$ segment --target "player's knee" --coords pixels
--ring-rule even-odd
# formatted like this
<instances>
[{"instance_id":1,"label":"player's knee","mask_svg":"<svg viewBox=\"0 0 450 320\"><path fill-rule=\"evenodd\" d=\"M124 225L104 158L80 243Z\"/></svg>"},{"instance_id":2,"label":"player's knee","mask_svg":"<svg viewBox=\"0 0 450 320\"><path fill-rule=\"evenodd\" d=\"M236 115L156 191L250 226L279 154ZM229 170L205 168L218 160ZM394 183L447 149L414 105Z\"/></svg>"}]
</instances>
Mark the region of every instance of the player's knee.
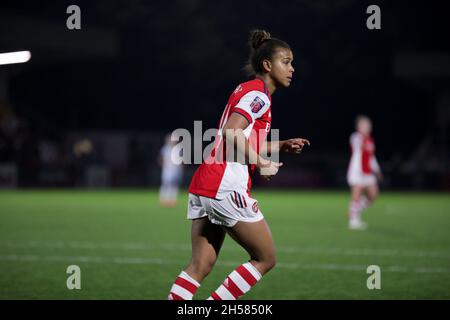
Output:
<instances>
[{"instance_id":1,"label":"player's knee","mask_svg":"<svg viewBox=\"0 0 450 320\"><path fill-rule=\"evenodd\" d=\"M275 254L270 255L267 259L267 263L266 261L267 265L268 271L274 268L276 264L277 263Z\"/></svg>"},{"instance_id":2,"label":"player's knee","mask_svg":"<svg viewBox=\"0 0 450 320\"><path fill-rule=\"evenodd\" d=\"M378 193L376 192L373 193L368 195L368 199L370 203L372 203L377 199L378 195Z\"/></svg>"}]
</instances>

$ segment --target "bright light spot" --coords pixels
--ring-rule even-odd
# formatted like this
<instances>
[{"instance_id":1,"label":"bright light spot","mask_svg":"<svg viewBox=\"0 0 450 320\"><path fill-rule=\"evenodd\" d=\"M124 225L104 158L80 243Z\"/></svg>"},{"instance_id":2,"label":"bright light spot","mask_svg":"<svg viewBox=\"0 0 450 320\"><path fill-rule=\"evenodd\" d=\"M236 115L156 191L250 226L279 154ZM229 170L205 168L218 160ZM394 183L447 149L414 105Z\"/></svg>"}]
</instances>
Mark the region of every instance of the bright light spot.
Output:
<instances>
[{"instance_id":1,"label":"bright light spot","mask_svg":"<svg viewBox=\"0 0 450 320\"><path fill-rule=\"evenodd\" d=\"M17 51L19 52L0 53L0 65L12 64L19 63L23 63L29 61L31 57L31 52L29 51Z\"/></svg>"}]
</instances>

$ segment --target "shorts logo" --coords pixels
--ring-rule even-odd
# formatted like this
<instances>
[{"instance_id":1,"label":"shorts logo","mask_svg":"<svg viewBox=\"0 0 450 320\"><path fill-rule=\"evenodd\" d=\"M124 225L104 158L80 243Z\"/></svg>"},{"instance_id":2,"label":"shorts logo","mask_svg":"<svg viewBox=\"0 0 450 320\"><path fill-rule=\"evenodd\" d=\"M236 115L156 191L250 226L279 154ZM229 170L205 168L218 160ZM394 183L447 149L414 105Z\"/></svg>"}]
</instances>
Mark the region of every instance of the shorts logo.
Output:
<instances>
[{"instance_id":1,"label":"shorts logo","mask_svg":"<svg viewBox=\"0 0 450 320\"><path fill-rule=\"evenodd\" d=\"M265 104L265 103L262 99L257 96L256 96L252 103L251 102L250 107L253 113L257 113L258 112L262 109Z\"/></svg>"},{"instance_id":2,"label":"shorts logo","mask_svg":"<svg viewBox=\"0 0 450 320\"><path fill-rule=\"evenodd\" d=\"M253 212L258 213L259 210L257 202L253 202L255 203L252 205L252 208Z\"/></svg>"},{"instance_id":3,"label":"shorts logo","mask_svg":"<svg viewBox=\"0 0 450 320\"><path fill-rule=\"evenodd\" d=\"M232 200L238 208L243 208L247 207L247 204L244 196L242 196L238 193L234 191L232 192L234 193L230 194Z\"/></svg>"}]
</instances>

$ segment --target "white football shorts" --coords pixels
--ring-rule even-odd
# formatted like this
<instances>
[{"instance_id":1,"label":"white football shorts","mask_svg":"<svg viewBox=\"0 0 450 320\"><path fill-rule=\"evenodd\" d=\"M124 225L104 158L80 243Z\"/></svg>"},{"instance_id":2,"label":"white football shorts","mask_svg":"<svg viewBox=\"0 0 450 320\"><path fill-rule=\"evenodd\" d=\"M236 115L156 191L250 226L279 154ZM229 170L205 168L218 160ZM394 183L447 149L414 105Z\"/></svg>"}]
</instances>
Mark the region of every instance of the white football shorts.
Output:
<instances>
[{"instance_id":1,"label":"white football shorts","mask_svg":"<svg viewBox=\"0 0 450 320\"><path fill-rule=\"evenodd\" d=\"M377 185L377 179L374 174L366 174L362 173L350 172L347 176L347 181L350 186L356 186L367 187Z\"/></svg>"},{"instance_id":2,"label":"white football shorts","mask_svg":"<svg viewBox=\"0 0 450 320\"><path fill-rule=\"evenodd\" d=\"M265 218L259 209L257 201L247 195L241 194L233 191L224 198L220 200L196 195L189 193L187 218L191 220L206 217L214 224L221 225L228 227L233 227L238 221L251 222L256 222Z\"/></svg>"}]
</instances>

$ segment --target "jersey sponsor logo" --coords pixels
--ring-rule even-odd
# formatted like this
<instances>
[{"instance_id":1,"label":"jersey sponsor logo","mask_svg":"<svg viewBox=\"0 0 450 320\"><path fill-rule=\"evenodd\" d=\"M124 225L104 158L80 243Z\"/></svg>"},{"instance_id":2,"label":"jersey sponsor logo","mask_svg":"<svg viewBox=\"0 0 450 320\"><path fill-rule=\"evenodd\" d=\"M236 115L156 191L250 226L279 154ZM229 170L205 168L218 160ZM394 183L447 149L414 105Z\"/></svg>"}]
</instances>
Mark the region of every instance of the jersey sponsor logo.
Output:
<instances>
[{"instance_id":1,"label":"jersey sponsor logo","mask_svg":"<svg viewBox=\"0 0 450 320\"><path fill-rule=\"evenodd\" d=\"M238 85L236 89L234 90L234 94L236 94L244 89L242 87L241 85Z\"/></svg>"},{"instance_id":2,"label":"jersey sponsor logo","mask_svg":"<svg viewBox=\"0 0 450 320\"><path fill-rule=\"evenodd\" d=\"M257 113L258 112L262 109L265 104L265 103L261 98L257 97L255 97L255 98L251 104L250 103L250 107L253 113Z\"/></svg>"},{"instance_id":3,"label":"jersey sponsor logo","mask_svg":"<svg viewBox=\"0 0 450 320\"><path fill-rule=\"evenodd\" d=\"M258 209L259 210L257 202L254 202L253 206L252 204L252 208L253 212L258 213Z\"/></svg>"}]
</instances>

